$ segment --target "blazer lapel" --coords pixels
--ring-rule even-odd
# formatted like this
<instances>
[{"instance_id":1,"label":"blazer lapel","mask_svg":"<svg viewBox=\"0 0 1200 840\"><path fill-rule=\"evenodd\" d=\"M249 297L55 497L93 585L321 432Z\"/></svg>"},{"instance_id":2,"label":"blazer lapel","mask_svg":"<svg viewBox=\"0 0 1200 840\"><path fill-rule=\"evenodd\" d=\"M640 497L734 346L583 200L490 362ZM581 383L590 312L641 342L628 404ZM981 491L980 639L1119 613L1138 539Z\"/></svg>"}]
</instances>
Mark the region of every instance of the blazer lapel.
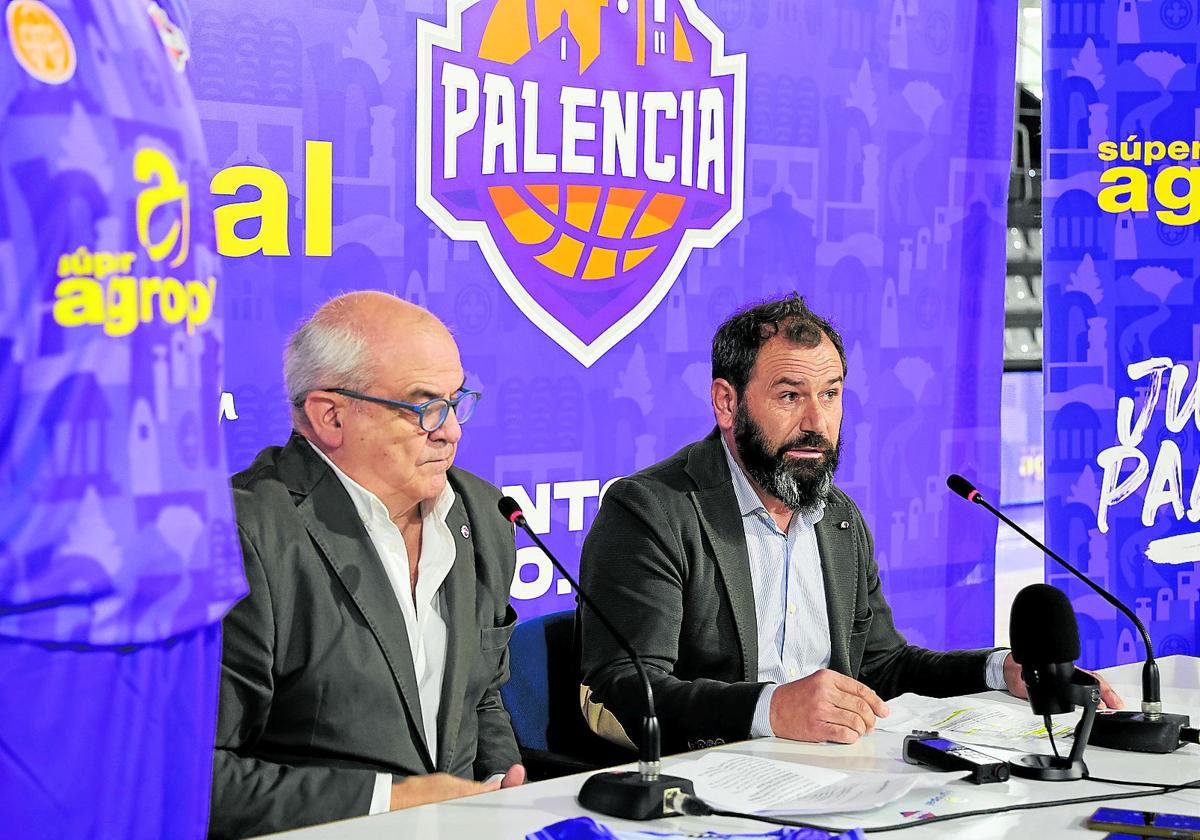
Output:
<instances>
[{"instance_id":1,"label":"blazer lapel","mask_svg":"<svg viewBox=\"0 0 1200 840\"><path fill-rule=\"evenodd\" d=\"M739 508L721 443L714 433L695 445L689 457L687 470L700 487L692 495L702 526L714 551L716 562L731 608L743 660L743 678L748 681L758 681L757 619L747 546Z\"/></svg>"},{"instance_id":2,"label":"blazer lapel","mask_svg":"<svg viewBox=\"0 0 1200 840\"><path fill-rule=\"evenodd\" d=\"M310 534L350 595L382 650L413 724L413 733L423 760L431 773L435 768L424 735L424 728L418 687L405 623L389 579L369 537L358 518L352 502L337 477L323 462L319 462L324 471L296 507ZM319 460L315 453L308 453L310 457Z\"/></svg>"},{"instance_id":3,"label":"blazer lapel","mask_svg":"<svg viewBox=\"0 0 1200 840\"><path fill-rule=\"evenodd\" d=\"M469 671L478 654L480 638L475 617L476 593L475 554L468 517L462 498L459 494L445 520L455 541L456 553L454 564L443 586L446 608L447 645L438 724L438 745L437 768L448 773L458 742Z\"/></svg>"},{"instance_id":4,"label":"blazer lapel","mask_svg":"<svg viewBox=\"0 0 1200 840\"><path fill-rule=\"evenodd\" d=\"M828 613L831 649L831 669L849 675L849 639L854 613L858 579L857 554L855 550L852 513L849 506L831 500L825 508L823 516L815 529L819 550Z\"/></svg>"}]
</instances>

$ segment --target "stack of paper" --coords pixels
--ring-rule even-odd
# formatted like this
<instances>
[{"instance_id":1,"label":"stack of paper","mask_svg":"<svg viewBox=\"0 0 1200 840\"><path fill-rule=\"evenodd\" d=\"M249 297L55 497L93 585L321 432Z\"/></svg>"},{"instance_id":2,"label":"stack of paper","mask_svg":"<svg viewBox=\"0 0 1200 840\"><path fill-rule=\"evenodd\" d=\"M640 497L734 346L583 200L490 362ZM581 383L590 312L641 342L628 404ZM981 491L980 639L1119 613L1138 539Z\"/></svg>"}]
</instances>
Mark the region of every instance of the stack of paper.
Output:
<instances>
[{"instance_id":1,"label":"stack of paper","mask_svg":"<svg viewBox=\"0 0 1200 840\"><path fill-rule=\"evenodd\" d=\"M669 773L693 780L697 796L719 810L776 815L794 815L836 813L871 810L896 800L918 787L938 787L967 775L963 773L910 772L906 773L851 773L729 752L716 752L671 766Z\"/></svg>"},{"instance_id":2,"label":"stack of paper","mask_svg":"<svg viewBox=\"0 0 1200 840\"><path fill-rule=\"evenodd\" d=\"M913 730L938 731L942 737L961 742L1024 752L1042 752L1048 749L1047 731L1041 717L1033 714L1028 707L976 698L962 698L937 699L914 694L905 694L888 701L889 716L877 720L877 727L883 730L907 734ZM1053 722L1052 732L1056 740L1071 738L1080 714L1061 716Z\"/></svg>"}]
</instances>

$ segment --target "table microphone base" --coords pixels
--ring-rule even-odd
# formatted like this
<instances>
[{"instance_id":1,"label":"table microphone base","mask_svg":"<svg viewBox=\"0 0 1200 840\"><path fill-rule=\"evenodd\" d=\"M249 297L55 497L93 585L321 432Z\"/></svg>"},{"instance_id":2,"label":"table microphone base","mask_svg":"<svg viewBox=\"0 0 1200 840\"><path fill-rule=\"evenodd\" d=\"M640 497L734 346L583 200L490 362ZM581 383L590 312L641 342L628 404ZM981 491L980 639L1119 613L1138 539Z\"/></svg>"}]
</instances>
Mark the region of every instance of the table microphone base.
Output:
<instances>
[{"instance_id":1,"label":"table microphone base","mask_svg":"<svg viewBox=\"0 0 1200 840\"><path fill-rule=\"evenodd\" d=\"M579 804L587 809L613 817L642 821L678 815L680 813L667 805L667 795L675 791L695 795L693 783L688 779L665 775L645 776L639 771L597 773L585 780L577 797Z\"/></svg>"},{"instance_id":2,"label":"table microphone base","mask_svg":"<svg viewBox=\"0 0 1200 840\"><path fill-rule=\"evenodd\" d=\"M1009 762L1010 775L1018 777L1046 781L1071 781L1086 778L1088 771L1082 757L1092 732L1100 697L1098 682L1094 676L1075 669L1067 686L1051 686L1053 693L1045 691L1046 686L1035 684L1029 692L1034 697L1033 687L1038 688L1040 701L1045 704L1040 710L1036 704L1033 709L1052 714L1054 710L1069 711L1074 705L1083 705L1084 712L1074 731L1074 737L1070 753L1065 756L1038 754L1023 755ZM1065 708L1054 706L1051 701L1068 701ZM1027 687L1030 681L1026 678Z\"/></svg>"},{"instance_id":3,"label":"table microphone base","mask_svg":"<svg viewBox=\"0 0 1200 840\"><path fill-rule=\"evenodd\" d=\"M1097 713L1088 741L1089 745L1122 750L1163 754L1172 752L1182 745L1181 736L1182 728L1190 724L1188 715L1162 713L1156 719L1137 711L1106 711Z\"/></svg>"},{"instance_id":4,"label":"table microphone base","mask_svg":"<svg viewBox=\"0 0 1200 840\"><path fill-rule=\"evenodd\" d=\"M1045 781L1066 781L1083 779L1087 774L1087 768L1082 759L1073 759L1069 757L1058 757L1050 755L1032 754L1022 756L1009 762L1009 768L1012 776Z\"/></svg>"}]
</instances>

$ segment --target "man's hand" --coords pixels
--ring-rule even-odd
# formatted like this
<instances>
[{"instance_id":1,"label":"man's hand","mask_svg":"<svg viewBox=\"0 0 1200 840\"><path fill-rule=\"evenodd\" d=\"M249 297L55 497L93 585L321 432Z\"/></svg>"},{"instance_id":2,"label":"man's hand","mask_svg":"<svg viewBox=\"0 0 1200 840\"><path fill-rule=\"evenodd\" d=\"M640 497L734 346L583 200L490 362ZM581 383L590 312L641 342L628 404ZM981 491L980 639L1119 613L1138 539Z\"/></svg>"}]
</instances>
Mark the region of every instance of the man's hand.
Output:
<instances>
[{"instance_id":1,"label":"man's hand","mask_svg":"<svg viewBox=\"0 0 1200 840\"><path fill-rule=\"evenodd\" d=\"M1027 698L1027 689L1021 677L1021 666L1013 658L1010 652L1004 662L1004 679L1009 692L1018 698ZM1124 701L1102 676L1086 669L1077 668L1076 670L1095 677L1099 684L1101 703L1100 708L1118 710L1124 708Z\"/></svg>"},{"instance_id":2,"label":"man's hand","mask_svg":"<svg viewBox=\"0 0 1200 840\"><path fill-rule=\"evenodd\" d=\"M500 784L501 788L509 788L519 786L525 782L526 776L526 771L522 764L517 763L511 766L505 774Z\"/></svg>"},{"instance_id":3,"label":"man's hand","mask_svg":"<svg viewBox=\"0 0 1200 840\"><path fill-rule=\"evenodd\" d=\"M434 773L425 775L414 775L392 784L390 809L395 810L413 807L472 795L497 790L502 786L501 780L483 783L463 779L444 773ZM508 773L519 767L522 782L524 777L524 768L515 764Z\"/></svg>"},{"instance_id":4,"label":"man's hand","mask_svg":"<svg viewBox=\"0 0 1200 840\"><path fill-rule=\"evenodd\" d=\"M873 731L877 717L887 716L889 712L886 705L873 690L852 678L826 668L800 680L778 686L770 699L770 723L775 736L801 741L853 743L863 734Z\"/></svg>"},{"instance_id":5,"label":"man's hand","mask_svg":"<svg viewBox=\"0 0 1200 840\"><path fill-rule=\"evenodd\" d=\"M1004 679L1008 692L1017 698L1028 699L1027 689L1021 676L1021 665L1016 662L1011 652L1006 657L1003 664Z\"/></svg>"}]
</instances>

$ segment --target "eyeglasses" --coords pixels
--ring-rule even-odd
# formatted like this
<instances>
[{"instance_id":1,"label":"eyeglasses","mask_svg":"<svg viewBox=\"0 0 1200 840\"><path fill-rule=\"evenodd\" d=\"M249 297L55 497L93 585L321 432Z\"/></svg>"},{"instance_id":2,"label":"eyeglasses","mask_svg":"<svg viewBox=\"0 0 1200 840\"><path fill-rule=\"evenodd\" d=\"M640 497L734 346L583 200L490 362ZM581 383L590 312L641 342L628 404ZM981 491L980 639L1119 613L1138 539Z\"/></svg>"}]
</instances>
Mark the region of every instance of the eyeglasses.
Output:
<instances>
[{"instance_id":1,"label":"eyeglasses","mask_svg":"<svg viewBox=\"0 0 1200 840\"><path fill-rule=\"evenodd\" d=\"M354 399L372 403L398 410L403 409L417 414L421 429L427 433L432 433L440 429L447 419L452 408L458 423L465 424L473 414L482 395L479 391L465 390L452 399L435 398L419 404L415 404L381 398L342 388L326 388L321 390L342 395Z\"/></svg>"}]
</instances>

